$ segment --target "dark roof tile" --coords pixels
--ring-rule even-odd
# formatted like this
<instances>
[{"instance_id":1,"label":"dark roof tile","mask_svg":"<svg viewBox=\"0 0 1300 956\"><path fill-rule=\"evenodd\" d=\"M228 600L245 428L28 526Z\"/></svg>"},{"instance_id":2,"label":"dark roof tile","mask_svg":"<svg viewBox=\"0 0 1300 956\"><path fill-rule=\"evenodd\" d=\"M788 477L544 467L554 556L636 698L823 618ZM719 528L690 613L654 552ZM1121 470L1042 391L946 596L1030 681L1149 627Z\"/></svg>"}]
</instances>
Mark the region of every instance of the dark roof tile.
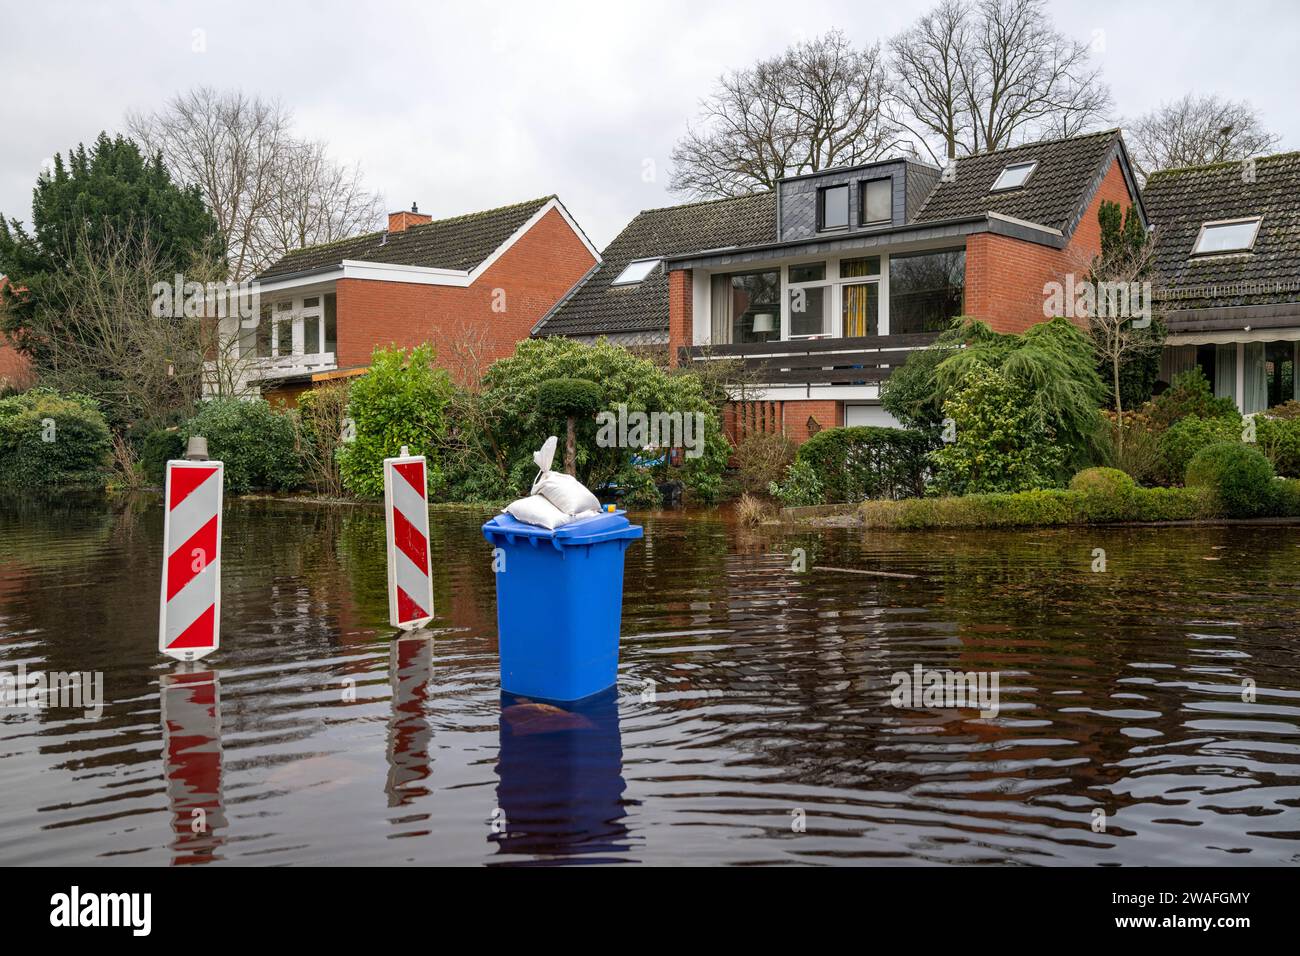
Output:
<instances>
[{"instance_id":1,"label":"dark roof tile","mask_svg":"<svg viewBox=\"0 0 1300 956\"><path fill-rule=\"evenodd\" d=\"M471 271L485 260L554 196L548 197L414 226L397 233L376 232L290 252L259 275L262 280L324 268L337 267L344 259L466 271Z\"/></svg>"},{"instance_id":2,"label":"dark roof tile","mask_svg":"<svg viewBox=\"0 0 1300 956\"><path fill-rule=\"evenodd\" d=\"M1063 139L1044 141L958 159L955 178L951 182L939 181L916 217L918 223L980 215L993 212L1056 229L1067 235L1074 228L1090 197L1090 188L1119 137L1117 129ZM1002 170L1009 165L1037 160L1038 165L1023 188L996 192L989 191Z\"/></svg>"},{"instance_id":3,"label":"dark roof tile","mask_svg":"<svg viewBox=\"0 0 1300 956\"><path fill-rule=\"evenodd\" d=\"M1181 309L1270 304L1300 301L1300 151L1254 159L1252 175L1241 161L1157 172L1148 179L1143 195L1149 220L1156 228L1155 264L1159 297L1167 299L1170 308ZM1217 256L1192 257L1192 250L1203 222L1259 216L1263 217L1252 252Z\"/></svg>"},{"instance_id":4,"label":"dark roof tile","mask_svg":"<svg viewBox=\"0 0 1300 956\"><path fill-rule=\"evenodd\" d=\"M753 245L774 241L776 234L774 193L769 191L745 196L643 211L605 248L600 265L538 325L537 335L591 335L668 330L668 278L661 264L640 284L616 286L612 283L630 262L722 247Z\"/></svg>"}]
</instances>

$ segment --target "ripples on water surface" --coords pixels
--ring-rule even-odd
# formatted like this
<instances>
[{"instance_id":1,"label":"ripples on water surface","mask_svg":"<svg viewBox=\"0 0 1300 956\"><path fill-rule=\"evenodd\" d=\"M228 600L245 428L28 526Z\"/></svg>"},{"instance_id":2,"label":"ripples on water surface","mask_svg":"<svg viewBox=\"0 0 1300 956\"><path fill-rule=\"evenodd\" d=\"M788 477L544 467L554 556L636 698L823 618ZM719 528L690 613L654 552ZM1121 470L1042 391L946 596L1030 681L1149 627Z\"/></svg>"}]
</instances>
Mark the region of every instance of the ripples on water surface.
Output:
<instances>
[{"instance_id":1,"label":"ripples on water surface","mask_svg":"<svg viewBox=\"0 0 1300 956\"><path fill-rule=\"evenodd\" d=\"M480 512L433 511L437 641L392 641L387 625L382 521L379 510L239 501L226 508L222 650L189 673L155 653L162 512L154 505L0 503L0 671L103 671L106 708L97 722L67 710L0 710L0 862L19 863L739 863L1293 864L1300 858L1300 528L1247 527L877 535L839 529L816 535L744 532L724 514L645 514L646 539L628 550L620 689L570 713L500 696L497 679L494 583ZM890 675L914 667L1001 673L1001 713L986 721L973 710L900 710L889 706ZM792 548L806 549L810 571L790 572ZM915 577L879 577L818 568L876 569ZM1106 549L1108 571L1091 573L1092 548ZM1255 703L1242 701L1244 680L1256 683ZM1094 809L1106 812L1106 832L1094 832ZM793 833L794 810L804 812L807 832Z\"/></svg>"}]
</instances>

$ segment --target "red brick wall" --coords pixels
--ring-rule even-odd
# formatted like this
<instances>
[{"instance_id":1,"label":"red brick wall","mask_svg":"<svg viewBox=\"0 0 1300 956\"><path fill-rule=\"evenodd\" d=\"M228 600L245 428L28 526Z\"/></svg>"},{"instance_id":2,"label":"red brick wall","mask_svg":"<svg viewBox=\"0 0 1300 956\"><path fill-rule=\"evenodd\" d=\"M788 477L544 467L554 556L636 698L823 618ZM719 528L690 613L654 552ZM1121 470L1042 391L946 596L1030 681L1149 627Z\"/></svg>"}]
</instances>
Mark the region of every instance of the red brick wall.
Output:
<instances>
[{"instance_id":1,"label":"red brick wall","mask_svg":"<svg viewBox=\"0 0 1300 956\"><path fill-rule=\"evenodd\" d=\"M517 342L528 337L533 325L589 270L596 260L557 210L552 209L468 288L347 279L337 281L338 328L337 361L340 368L368 364L375 346L413 346L429 341L435 346L439 364L462 376L476 375L495 359L513 354ZM493 310L497 301L504 305L504 311Z\"/></svg>"},{"instance_id":2,"label":"red brick wall","mask_svg":"<svg viewBox=\"0 0 1300 956\"><path fill-rule=\"evenodd\" d=\"M33 384L34 376L28 359L16 350L2 333L0 333L0 384L8 384L23 388Z\"/></svg>"},{"instance_id":3,"label":"red brick wall","mask_svg":"<svg viewBox=\"0 0 1300 956\"><path fill-rule=\"evenodd\" d=\"M691 270L669 271L669 363L674 366L678 364L678 350L693 343L693 274Z\"/></svg>"},{"instance_id":4,"label":"red brick wall","mask_svg":"<svg viewBox=\"0 0 1300 956\"><path fill-rule=\"evenodd\" d=\"M813 433L808 426L809 418L814 418L821 429L840 427L843 423L842 402L834 400L798 400L781 403L785 433L794 441L801 444Z\"/></svg>"},{"instance_id":5,"label":"red brick wall","mask_svg":"<svg viewBox=\"0 0 1300 956\"><path fill-rule=\"evenodd\" d=\"M1066 274L1073 273L1078 281L1082 281L1096 255L1100 254L1100 227L1096 216L1102 200L1118 202L1125 211L1133 201L1117 161L1113 162L1065 249L1058 249L984 232L968 237L966 247L965 313L985 320L998 332L1020 332L1047 318L1043 312L1045 283L1061 282Z\"/></svg>"}]
</instances>

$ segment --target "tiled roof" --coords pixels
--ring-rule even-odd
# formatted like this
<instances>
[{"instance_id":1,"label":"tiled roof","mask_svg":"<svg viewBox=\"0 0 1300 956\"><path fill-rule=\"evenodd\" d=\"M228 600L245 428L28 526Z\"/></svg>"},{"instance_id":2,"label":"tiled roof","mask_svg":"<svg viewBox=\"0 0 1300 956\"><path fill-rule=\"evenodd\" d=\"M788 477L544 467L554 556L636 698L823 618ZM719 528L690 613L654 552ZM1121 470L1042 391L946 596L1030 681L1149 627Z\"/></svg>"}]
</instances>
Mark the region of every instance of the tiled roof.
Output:
<instances>
[{"instance_id":1,"label":"tiled roof","mask_svg":"<svg viewBox=\"0 0 1300 956\"><path fill-rule=\"evenodd\" d=\"M1143 194L1149 220L1156 228L1156 267L1158 292L1172 309L1205 308L1300 301L1300 151L1255 159L1253 169L1241 161L1155 172L1148 180ZM1192 258L1191 252L1203 222L1257 216L1263 217L1252 252Z\"/></svg>"},{"instance_id":2,"label":"tiled roof","mask_svg":"<svg viewBox=\"0 0 1300 956\"><path fill-rule=\"evenodd\" d=\"M745 196L643 211L605 248L601 263L577 289L561 302L537 328L538 335L585 335L666 330L668 326L668 279L662 264L638 285L611 285L629 262L724 247L754 245L776 240L775 194L770 191Z\"/></svg>"},{"instance_id":3,"label":"tiled roof","mask_svg":"<svg viewBox=\"0 0 1300 956\"><path fill-rule=\"evenodd\" d=\"M1103 164L1120 137L1117 129L1063 139L1040 142L957 159L955 178L951 182L939 181L914 220L918 223L980 215L992 212L1057 229L1068 236L1085 209L1095 181L1104 173ZM1024 186L1018 189L989 192L1005 166L1037 160L1038 165Z\"/></svg>"},{"instance_id":4,"label":"tiled roof","mask_svg":"<svg viewBox=\"0 0 1300 956\"><path fill-rule=\"evenodd\" d=\"M284 275L339 265L344 259L467 271L471 271L486 259L543 206L555 197L550 196L512 205L414 226L397 233L377 232L298 250L288 254L259 275L262 280Z\"/></svg>"}]
</instances>

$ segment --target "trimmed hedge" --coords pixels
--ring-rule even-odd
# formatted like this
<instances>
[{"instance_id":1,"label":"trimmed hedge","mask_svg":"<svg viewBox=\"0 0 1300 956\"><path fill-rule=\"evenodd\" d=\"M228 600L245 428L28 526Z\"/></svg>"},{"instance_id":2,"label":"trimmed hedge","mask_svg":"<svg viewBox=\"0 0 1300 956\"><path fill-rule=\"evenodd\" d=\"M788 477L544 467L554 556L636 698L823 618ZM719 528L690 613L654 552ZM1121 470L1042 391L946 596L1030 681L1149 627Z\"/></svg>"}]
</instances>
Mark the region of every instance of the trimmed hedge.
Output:
<instances>
[{"instance_id":1,"label":"trimmed hedge","mask_svg":"<svg viewBox=\"0 0 1300 956\"><path fill-rule=\"evenodd\" d=\"M923 494L929 438L924 432L871 426L856 426L826 429L812 436L798 448L795 463L810 467L820 481L824 503L846 503L879 498L904 498Z\"/></svg>"},{"instance_id":2,"label":"trimmed hedge","mask_svg":"<svg viewBox=\"0 0 1300 956\"><path fill-rule=\"evenodd\" d=\"M1024 492L974 495L959 497L864 502L859 508L860 519L865 527L902 530L1080 525L1089 523L1174 521L1204 519L1216 516L1218 503L1213 493L1206 488L1148 488L1134 487L1115 503L1102 503L1102 493L1094 486L1086 490L1041 490ZM1295 514L1300 515L1300 492L1294 491Z\"/></svg>"}]
</instances>

